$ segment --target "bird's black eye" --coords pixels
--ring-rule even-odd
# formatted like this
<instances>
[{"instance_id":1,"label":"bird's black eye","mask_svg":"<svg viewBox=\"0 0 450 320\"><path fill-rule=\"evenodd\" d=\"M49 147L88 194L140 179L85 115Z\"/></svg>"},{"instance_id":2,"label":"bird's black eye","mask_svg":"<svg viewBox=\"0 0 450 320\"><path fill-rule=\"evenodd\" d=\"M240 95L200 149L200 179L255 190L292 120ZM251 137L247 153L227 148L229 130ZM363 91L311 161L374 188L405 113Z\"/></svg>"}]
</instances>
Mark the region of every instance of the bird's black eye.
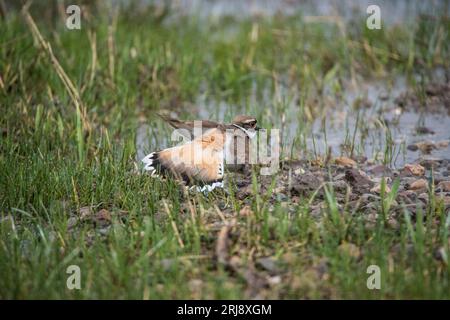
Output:
<instances>
[{"instance_id":1,"label":"bird's black eye","mask_svg":"<svg viewBox=\"0 0 450 320\"><path fill-rule=\"evenodd\" d=\"M252 121L248 122L247 121L244 125L245 128L253 128L255 126L256 122Z\"/></svg>"}]
</instances>

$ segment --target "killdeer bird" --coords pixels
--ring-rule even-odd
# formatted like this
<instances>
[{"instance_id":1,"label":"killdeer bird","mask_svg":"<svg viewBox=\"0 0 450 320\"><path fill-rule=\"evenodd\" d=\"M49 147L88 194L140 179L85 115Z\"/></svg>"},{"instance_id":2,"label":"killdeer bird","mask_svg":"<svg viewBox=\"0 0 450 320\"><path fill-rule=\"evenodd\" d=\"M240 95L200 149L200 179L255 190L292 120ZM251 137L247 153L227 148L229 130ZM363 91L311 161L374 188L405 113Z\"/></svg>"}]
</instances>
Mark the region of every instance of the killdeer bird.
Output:
<instances>
[{"instance_id":1,"label":"killdeer bird","mask_svg":"<svg viewBox=\"0 0 450 320\"><path fill-rule=\"evenodd\" d=\"M254 117L242 115L235 117L231 124L224 124L208 120L194 121L184 121L161 115L159 116L176 129L185 129L180 131L185 136L193 134L200 125L202 130L200 135L185 144L150 153L142 159L144 165L144 170L150 171L154 175L165 175L170 174L190 184L194 185L198 191L210 191L217 187L223 187L223 182L225 167L225 160L229 161L230 156L227 152L237 153L232 164L245 162L248 157L248 140L256 137L257 121ZM245 150L242 150L242 144L237 147L237 139L242 136L245 140Z\"/></svg>"},{"instance_id":2,"label":"killdeer bird","mask_svg":"<svg viewBox=\"0 0 450 320\"><path fill-rule=\"evenodd\" d=\"M259 130L256 118L250 116L244 115L239 115L234 118L231 124L222 124L214 121L206 120L197 120L193 121L187 120L181 120L164 115L158 114L163 120L176 129L184 129L188 132L192 134L196 123L201 122L201 126L204 132L208 131L209 129L216 128L223 126L227 129L231 129L234 130L238 129L255 130Z\"/></svg>"}]
</instances>

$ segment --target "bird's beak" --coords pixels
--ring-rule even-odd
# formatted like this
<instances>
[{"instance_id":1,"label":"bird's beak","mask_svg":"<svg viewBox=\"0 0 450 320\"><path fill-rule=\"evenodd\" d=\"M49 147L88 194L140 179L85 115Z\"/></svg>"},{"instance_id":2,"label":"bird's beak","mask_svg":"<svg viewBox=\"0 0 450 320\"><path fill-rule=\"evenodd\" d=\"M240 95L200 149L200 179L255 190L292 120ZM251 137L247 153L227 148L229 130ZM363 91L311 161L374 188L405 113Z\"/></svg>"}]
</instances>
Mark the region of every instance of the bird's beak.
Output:
<instances>
[{"instance_id":1,"label":"bird's beak","mask_svg":"<svg viewBox=\"0 0 450 320\"><path fill-rule=\"evenodd\" d=\"M259 131L261 128L256 125L254 129L255 131Z\"/></svg>"}]
</instances>

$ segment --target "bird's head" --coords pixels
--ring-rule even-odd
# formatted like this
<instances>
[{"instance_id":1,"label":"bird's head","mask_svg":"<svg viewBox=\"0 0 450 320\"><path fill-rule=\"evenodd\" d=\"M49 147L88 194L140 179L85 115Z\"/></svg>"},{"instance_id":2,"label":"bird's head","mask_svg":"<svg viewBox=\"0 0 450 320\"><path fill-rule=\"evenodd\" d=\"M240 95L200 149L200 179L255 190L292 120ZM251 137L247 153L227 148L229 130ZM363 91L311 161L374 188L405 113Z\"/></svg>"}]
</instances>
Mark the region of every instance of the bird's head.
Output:
<instances>
[{"instance_id":1,"label":"bird's head","mask_svg":"<svg viewBox=\"0 0 450 320\"><path fill-rule=\"evenodd\" d=\"M233 120L232 126L236 127L240 129L251 139L252 139L257 135L256 131L260 129L257 125L257 121L256 118L250 116L242 115L238 115L240 116L236 116Z\"/></svg>"},{"instance_id":2,"label":"bird's head","mask_svg":"<svg viewBox=\"0 0 450 320\"><path fill-rule=\"evenodd\" d=\"M237 125L247 130L251 129L255 130L259 130L260 129L257 125L257 121L255 117L244 115L237 115L233 120L233 124Z\"/></svg>"}]
</instances>

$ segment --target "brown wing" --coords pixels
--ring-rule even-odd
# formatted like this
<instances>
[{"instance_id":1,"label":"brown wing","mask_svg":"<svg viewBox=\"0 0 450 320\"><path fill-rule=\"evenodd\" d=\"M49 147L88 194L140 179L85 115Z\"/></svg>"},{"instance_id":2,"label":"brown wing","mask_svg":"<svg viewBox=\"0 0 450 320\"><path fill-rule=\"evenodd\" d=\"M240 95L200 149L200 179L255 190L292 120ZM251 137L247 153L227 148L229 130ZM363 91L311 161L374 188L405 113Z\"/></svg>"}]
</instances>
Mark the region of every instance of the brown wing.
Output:
<instances>
[{"instance_id":1,"label":"brown wing","mask_svg":"<svg viewBox=\"0 0 450 320\"><path fill-rule=\"evenodd\" d=\"M211 129L201 136L186 144L163 150L149 155L147 160L148 170L156 169L158 165L163 172L167 171L186 181L200 181L207 182L218 181L223 178L224 156L224 144L225 134L219 129Z\"/></svg>"},{"instance_id":2,"label":"brown wing","mask_svg":"<svg viewBox=\"0 0 450 320\"><path fill-rule=\"evenodd\" d=\"M177 129L185 129L192 133L194 129L195 123L196 122L188 120L184 121L180 120L164 115L158 114L162 119L174 128ZM200 122L201 122L202 127L204 132L208 131L207 130L219 127L220 124L216 122L208 120L196 120Z\"/></svg>"}]
</instances>

